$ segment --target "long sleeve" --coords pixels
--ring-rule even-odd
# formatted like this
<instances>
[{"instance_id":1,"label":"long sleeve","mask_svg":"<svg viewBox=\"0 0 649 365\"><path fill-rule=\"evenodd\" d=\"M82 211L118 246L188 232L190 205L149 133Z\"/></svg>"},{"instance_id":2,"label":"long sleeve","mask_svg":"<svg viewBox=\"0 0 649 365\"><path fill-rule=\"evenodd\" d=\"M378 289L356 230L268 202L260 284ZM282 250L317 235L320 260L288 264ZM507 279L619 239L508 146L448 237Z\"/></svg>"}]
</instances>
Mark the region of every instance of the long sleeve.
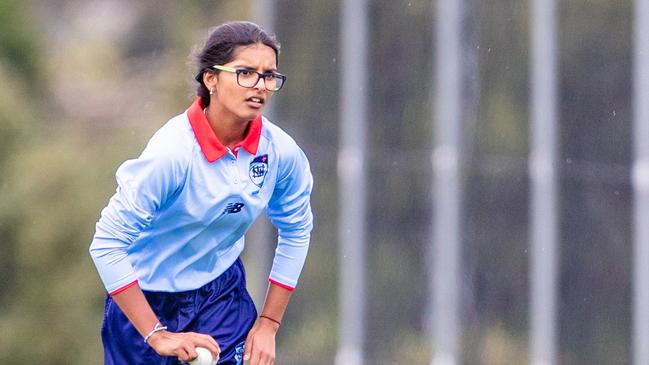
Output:
<instances>
[{"instance_id":1,"label":"long sleeve","mask_svg":"<svg viewBox=\"0 0 649 365\"><path fill-rule=\"evenodd\" d=\"M178 190L182 185L183 167L179 157L161 143L156 143L155 136L139 158L127 161L120 166L116 174L118 186L116 192L102 212L99 220L96 225L96 231L89 250L101 278L108 292L114 294L129 286L137 280L134 268L127 257L129 247L146 228L150 224L156 213Z\"/></svg>"},{"instance_id":2,"label":"long sleeve","mask_svg":"<svg viewBox=\"0 0 649 365\"><path fill-rule=\"evenodd\" d=\"M313 179L307 158L293 141L293 146L283 158L280 168L278 179L267 209L268 216L273 225L278 229L278 243L270 275L270 281L291 290L295 288L306 258L310 240L310 233L313 227L313 217L310 204L310 196L312 191Z\"/></svg>"}]
</instances>

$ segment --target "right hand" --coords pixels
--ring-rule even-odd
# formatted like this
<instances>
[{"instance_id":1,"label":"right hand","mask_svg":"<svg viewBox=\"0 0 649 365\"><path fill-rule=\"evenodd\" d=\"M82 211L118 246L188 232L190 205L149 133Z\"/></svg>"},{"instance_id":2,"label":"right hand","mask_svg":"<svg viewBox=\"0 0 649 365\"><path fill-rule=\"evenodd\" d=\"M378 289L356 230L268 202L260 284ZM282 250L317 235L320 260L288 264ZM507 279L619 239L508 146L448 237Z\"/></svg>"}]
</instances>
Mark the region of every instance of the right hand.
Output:
<instances>
[{"instance_id":1,"label":"right hand","mask_svg":"<svg viewBox=\"0 0 649 365\"><path fill-rule=\"evenodd\" d=\"M161 331L156 333L148 340L148 344L155 350L158 355L165 356L174 356L183 362L190 362L198 356L195 350L196 347L205 347L212 353L213 359L218 359L220 354L220 347L213 337L208 335L191 332L176 333L167 331Z\"/></svg>"}]
</instances>

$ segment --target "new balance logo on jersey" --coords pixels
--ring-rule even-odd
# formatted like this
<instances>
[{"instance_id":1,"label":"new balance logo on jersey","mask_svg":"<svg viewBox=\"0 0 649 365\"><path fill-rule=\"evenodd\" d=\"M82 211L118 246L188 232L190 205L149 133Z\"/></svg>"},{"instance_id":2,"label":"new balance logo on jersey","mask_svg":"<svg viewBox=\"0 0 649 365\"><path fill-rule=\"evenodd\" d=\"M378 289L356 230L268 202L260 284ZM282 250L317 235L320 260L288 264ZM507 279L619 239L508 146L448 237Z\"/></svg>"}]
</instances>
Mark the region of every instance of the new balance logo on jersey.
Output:
<instances>
[{"instance_id":1,"label":"new balance logo on jersey","mask_svg":"<svg viewBox=\"0 0 649 365\"><path fill-rule=\"evenodd\" d=\"M245 205L244 203L228 203L224 210L222 214L228 214L235 213L239 213L241 210Z\"/></svg>"}]
</instances>

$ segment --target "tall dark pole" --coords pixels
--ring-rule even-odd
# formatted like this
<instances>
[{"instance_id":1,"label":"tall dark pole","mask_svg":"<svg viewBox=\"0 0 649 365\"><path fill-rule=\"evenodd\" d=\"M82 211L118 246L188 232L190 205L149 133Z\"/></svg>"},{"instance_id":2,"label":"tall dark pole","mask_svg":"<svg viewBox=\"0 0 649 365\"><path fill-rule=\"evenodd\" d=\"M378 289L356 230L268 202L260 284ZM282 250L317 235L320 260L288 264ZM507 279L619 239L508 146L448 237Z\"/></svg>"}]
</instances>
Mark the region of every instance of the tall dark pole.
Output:
<instances>
[{"instance_id":1,"label":"tall dark pole","mask_svg":"<svg viewBox=\"0 0 649 365\"><path fill-rule=\"evenodd\" d=\"M530 217L531 243L531 275L530 296L531 300L530 317L531 326L530 341L530 361L532 365L550 365L556 363L556 321L558 248L557 209L557 174L556 170L557 142L557 66L556 6L555 0L533 0L532 6L531 71L531 149L529 159L529 168L531 183L531 206Z\"/></svg>"},{"instance_id":2,"label":"tall dark pole","mask_svg":"<svg viewBox=\"0 0 649 365\"><path fill-rule=\"evenodd\" d=\"M366 189L367 169L366 164L367 100L369 67L367 61L367 4L365 0L342 0L341 52L342 66L340 104L340 148L338 156L339 194L339 259L341 272L339 286L339 319L340 341L336 361L336 365L359 365L363 363L365 304L365 269Z\"/></svg>"},{"instance_id":3,"label":"tall dark pole","mask_svg":"<svg viewBox=\"0 0 649 365\"><path fill-rule=\"evenodd\" d=\"M266 216L262 215L257 220L251 228L247 237L246 246L248 247L246 251L253 253L246 256L246 260L251 264L247 265L249 278L248 282L251 294L256 304L261 305L265 299L268 278L272 263L274 250L276 243L274 239L273 228ZM276 9L276 0L255 0L254 5L254 21L267 31L273 33L276 31L275 19ZM274 101L272 98L271 103L266 107L263 114L273 120L275 112Z\"/></svg>"},{"instance_id":4,"label":"tall dark pole","mask_svg":"<svg viewBox=\"0 0 649 365\"><path fill-rule=\"evenodd\" d=\"M460 146L462 82L461 53L461 14L462 0L437 0L436 54L434 106L434 131L432 160L434 201L433 206L433 238L430 261L432 265L430 282L432 297L432 347L434 351L432 365L453 365L459 363L459 318L460 222L461 191L460 186Z\"/></svg>"},{"instance_id":5,"label":"tall dark pole","mask_svg":"<svg viewBox=\"0 0 649 365\"><path fill-rule=\"evenodd\" d=\"M634 254L633 303L633 365L649 364L649 0L635 0L634 47L634 139L635 160L633 167L634 210Z\"/></svg>"}]
</instances>

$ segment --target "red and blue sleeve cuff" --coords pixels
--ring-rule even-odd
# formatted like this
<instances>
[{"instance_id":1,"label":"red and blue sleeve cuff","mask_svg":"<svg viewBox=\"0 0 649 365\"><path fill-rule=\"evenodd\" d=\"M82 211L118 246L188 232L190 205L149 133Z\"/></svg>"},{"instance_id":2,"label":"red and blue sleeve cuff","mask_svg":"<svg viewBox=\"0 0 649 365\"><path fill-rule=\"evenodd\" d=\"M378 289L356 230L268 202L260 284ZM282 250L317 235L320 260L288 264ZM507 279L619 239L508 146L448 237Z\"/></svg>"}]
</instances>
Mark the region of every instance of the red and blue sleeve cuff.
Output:
<instances>
[{"instance_id":1,"label":"red and blue sleeve cuff","mask_svg":"<svg viewBox=\"0 0 649 365\"><path fill-rule=\"evenodd\" d=\"M295 287L285 284L269 278L269 282L271 283L279 286L290 291L294 291L295 289Z\"/></svg>"},{"instance_id":2,"label":"red and blue sleeve cuff","mask_svg":"<svg viewBox=\"0 0 649 365\"><path fill-rule=\"evenodd\" d=\"M111 296L113 296L120 293L125 290L139 283L138 282L137 280L134 281L129 283L123 286L108 293Z\"/></svg>"}]
</instances>

